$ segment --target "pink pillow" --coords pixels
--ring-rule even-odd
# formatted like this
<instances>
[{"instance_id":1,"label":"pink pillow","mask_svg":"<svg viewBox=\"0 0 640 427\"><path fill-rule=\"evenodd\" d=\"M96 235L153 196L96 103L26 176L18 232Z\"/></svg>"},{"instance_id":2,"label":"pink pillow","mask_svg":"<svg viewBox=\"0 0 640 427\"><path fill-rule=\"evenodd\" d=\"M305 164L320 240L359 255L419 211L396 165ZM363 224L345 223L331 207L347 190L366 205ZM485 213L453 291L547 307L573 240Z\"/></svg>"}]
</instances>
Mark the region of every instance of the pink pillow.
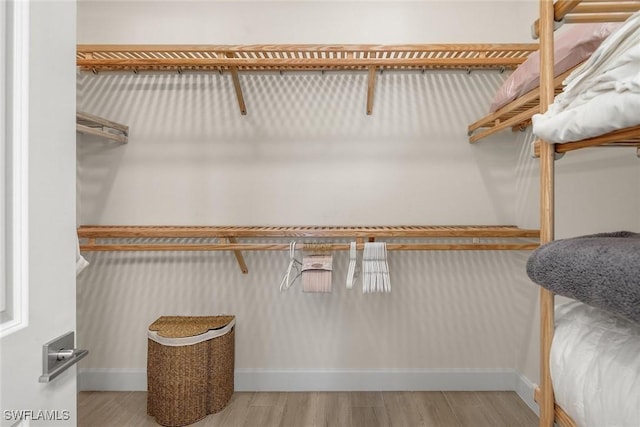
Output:
<instances>
[{"instance_id":1,"label":"pink pillow","mask_svg":"<svg viewBox=\"0 0 640 427\"><path fill-rule=\"evenodd\" d=\"M554 57L555 61L554 76L557 76L586 60L593 53L606 37L623 23L596 23L594 24L568 24L559 29L555 36L554 45ZM529 56L505 81L495 95L490 107L491 112L495 111L510 102L525 94L539 85L539 71L540 63L538 50Z\"/></svg>"}]
</instances>

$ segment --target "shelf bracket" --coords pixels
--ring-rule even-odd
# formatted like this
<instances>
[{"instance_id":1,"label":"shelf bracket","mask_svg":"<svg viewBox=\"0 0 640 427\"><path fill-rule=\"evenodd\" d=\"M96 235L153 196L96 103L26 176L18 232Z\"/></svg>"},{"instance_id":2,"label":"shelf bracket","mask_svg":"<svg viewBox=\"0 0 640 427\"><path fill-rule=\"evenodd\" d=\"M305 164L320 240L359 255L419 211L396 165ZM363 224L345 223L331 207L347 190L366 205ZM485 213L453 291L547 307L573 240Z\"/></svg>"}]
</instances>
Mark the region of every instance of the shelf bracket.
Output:
<instances>
[{"instance_id":1,"label":"shelf bracket","mask_svg":"<svg viewBox=\"0 0 640 427\"><path fill-rule=\"evenodd\" d=\"M371 115L373 108L373 99L375 87L376 71L376 66L368 66L368 80L367 103L367 115Z\"/></svg>"},{"instance_id":2,"label":"shelf bracket","mask_svg":"<svg viewBox=\"0 0 640 427\"><path fill-rule=\"evenodd\" d=\"M233 253L243 274L248 274L248 268L244 259L242 252L238 250L234 250ZM238 240L234 237L229 237L227 238L219 238L220 243L227 244L236 244Z\"/></svg>"},{"instance_id":3,"label":"shelf bracket","mask_svg":"<svg viewBox=\"0 0 640 427\"><path fill-rule=\"evenodd\" d=\"M240 111L242 115L247 115L246 107L242 90L239 77L238 70L237 66L230 66L229 68L235 90ZM234 54L232 52L228 52L224 55L228 58L233 58Z\"/></svg>"}]
</instances>

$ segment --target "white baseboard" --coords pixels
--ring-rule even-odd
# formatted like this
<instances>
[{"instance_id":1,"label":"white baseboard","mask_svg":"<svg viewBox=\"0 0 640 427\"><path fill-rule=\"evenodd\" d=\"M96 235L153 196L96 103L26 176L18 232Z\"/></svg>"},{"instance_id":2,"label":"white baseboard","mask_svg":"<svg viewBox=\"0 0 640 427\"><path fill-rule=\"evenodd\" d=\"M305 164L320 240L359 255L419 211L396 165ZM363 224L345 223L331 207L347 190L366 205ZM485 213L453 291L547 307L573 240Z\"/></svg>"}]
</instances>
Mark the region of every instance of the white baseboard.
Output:
<instances>
[{"instance_id":1,"label":"white baseboard","mask_svg":"<svg viewBox=\"0 0 640 427\"><path fill-rule=\"evenodd\" d=\"M80 368L78 371L78 391L147 391L147 373L146 369L117 369L113 368L105 369L90 369Z\"/></svg>"},{"instance_id":2,"label":"white baseboard","mask_svg":"<svg viewBox=\"0 0 640 427\"><path fill-rule=\"evenodd\" d=\"M525 377L513 369L409 369L387 370L281 370L237 369L235 373L235 391L242 391L467 391L484 391L507 390L514 391L533 409L538 407L533 401L533 384ZM78 380L78 391L145 391L147 387L146 369L79 369Z\"/></svg>"},{"instance_id":3,"label":"white baseboard","mask_svg":"<svg viewBox=\"0 0 640 427\"><path fill-rule=\"evenodd\" d=\"M534 401L534 392L537 385L533 383L526 377L520 373L516 373L516 385L514 390L519 396L529 407L535 414L539 416L539 408L538 404Z\"/></svg>"},{"instance_id":4,"label":"white baseboard","mask_svg":"<svg viewBox=\"0 0 640 427\"><path fill-rule=\"evenodd\" d=\"M443 391L460 390L514 390L515 371L509 369L499 370L475 369L417 369L381 370L300 370L283 370L279 371L238 369L235 375L235 388L239 391L419 391L439 390Z\"/></svg>"}]
</instances>

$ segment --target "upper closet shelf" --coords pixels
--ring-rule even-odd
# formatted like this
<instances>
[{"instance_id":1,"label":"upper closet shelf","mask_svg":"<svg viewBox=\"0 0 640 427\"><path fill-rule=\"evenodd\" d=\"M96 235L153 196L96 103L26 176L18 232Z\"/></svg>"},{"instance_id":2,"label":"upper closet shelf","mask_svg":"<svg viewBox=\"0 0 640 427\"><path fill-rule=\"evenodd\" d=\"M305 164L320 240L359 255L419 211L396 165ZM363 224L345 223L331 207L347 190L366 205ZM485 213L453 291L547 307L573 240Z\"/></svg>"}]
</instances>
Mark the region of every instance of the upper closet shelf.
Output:
<instances>
[{"instance_id":1,"label":"upper closet shelf","mask_svg":"<svg viewBox=\"0 0 640 427\"><path fill-rule=\"evenodd\" d=\"M169 70L180 72L187 70L230 72L240 111L244 116L247 112L238 71L288 71L363 70L368 72L366 113L372 115L376 70L472 69L485 68L512 69L522 63L530 53L538 49L538 44L422 44L400 45L351 45L290 44L282 45L78 45L76 61L81 70L97 72L105 70L110 71Z\"/></svg>"},{"instance_id":2,"label":"upper closet shelf","mask_svg":"<svg viewBox=\"0 0 640 427\"><path fill-rule=\"evenodd\" d=\"M367 70L371 67L386 69L426 69L443 68L447 69L490 68L514 68L523 62L530 53L538 49L538 44L421 44L399 45L353 45L286 44L282 45L77 45L77 64L81 69L93 71L110 70L237 70Z\"/></svg>"},{"instance_id":3,"label":"upper closet shelf","mask_svg":"<svg viewBox=\"0 0 640 427\"><path fill-rule=\"evenodd\" d=\"M100 117L83 112L76 112L76 130L82 133L94 135L102 137L122 143L127 143L128 139L129 127Z\"/></svg>"}]
</instances>

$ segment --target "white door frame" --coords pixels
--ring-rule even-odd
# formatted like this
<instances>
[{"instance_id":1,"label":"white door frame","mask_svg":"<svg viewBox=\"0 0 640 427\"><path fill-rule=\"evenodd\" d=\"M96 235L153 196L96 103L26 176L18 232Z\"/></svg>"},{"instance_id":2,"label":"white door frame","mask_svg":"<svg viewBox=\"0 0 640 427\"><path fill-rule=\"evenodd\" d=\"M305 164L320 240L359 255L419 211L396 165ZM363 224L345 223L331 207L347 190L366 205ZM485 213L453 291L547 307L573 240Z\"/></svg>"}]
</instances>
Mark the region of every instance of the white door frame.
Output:
<instances>
[{"instance_id":1,"label":"white door frame","mask_svg":"<svg viewBox=\"0 0 640 427\"><path fill-rule=\"evenodd\" d=\"M10 127L10 132L4 132L2 136L6 157L2 159L5 166L11 165L12 172L7 183L2 181L3 200L8 200L8 204L2 206L3 241L11 242L1 248L3 264L2 291L5 296L5 306L1 313L0 338L24 328L28 325L29 282L28 277L28 218L28 182L29 120L29 0L11 2L11 9L4 0L1 5L3 28L12 28L11 34L2 33L2 92L2 121ZM11 54L12 62L6 63L4 59ZM9 95L9 88L13 88ZM3 125L2 129L8 128Z\"/></svg>"}]
</instances>

